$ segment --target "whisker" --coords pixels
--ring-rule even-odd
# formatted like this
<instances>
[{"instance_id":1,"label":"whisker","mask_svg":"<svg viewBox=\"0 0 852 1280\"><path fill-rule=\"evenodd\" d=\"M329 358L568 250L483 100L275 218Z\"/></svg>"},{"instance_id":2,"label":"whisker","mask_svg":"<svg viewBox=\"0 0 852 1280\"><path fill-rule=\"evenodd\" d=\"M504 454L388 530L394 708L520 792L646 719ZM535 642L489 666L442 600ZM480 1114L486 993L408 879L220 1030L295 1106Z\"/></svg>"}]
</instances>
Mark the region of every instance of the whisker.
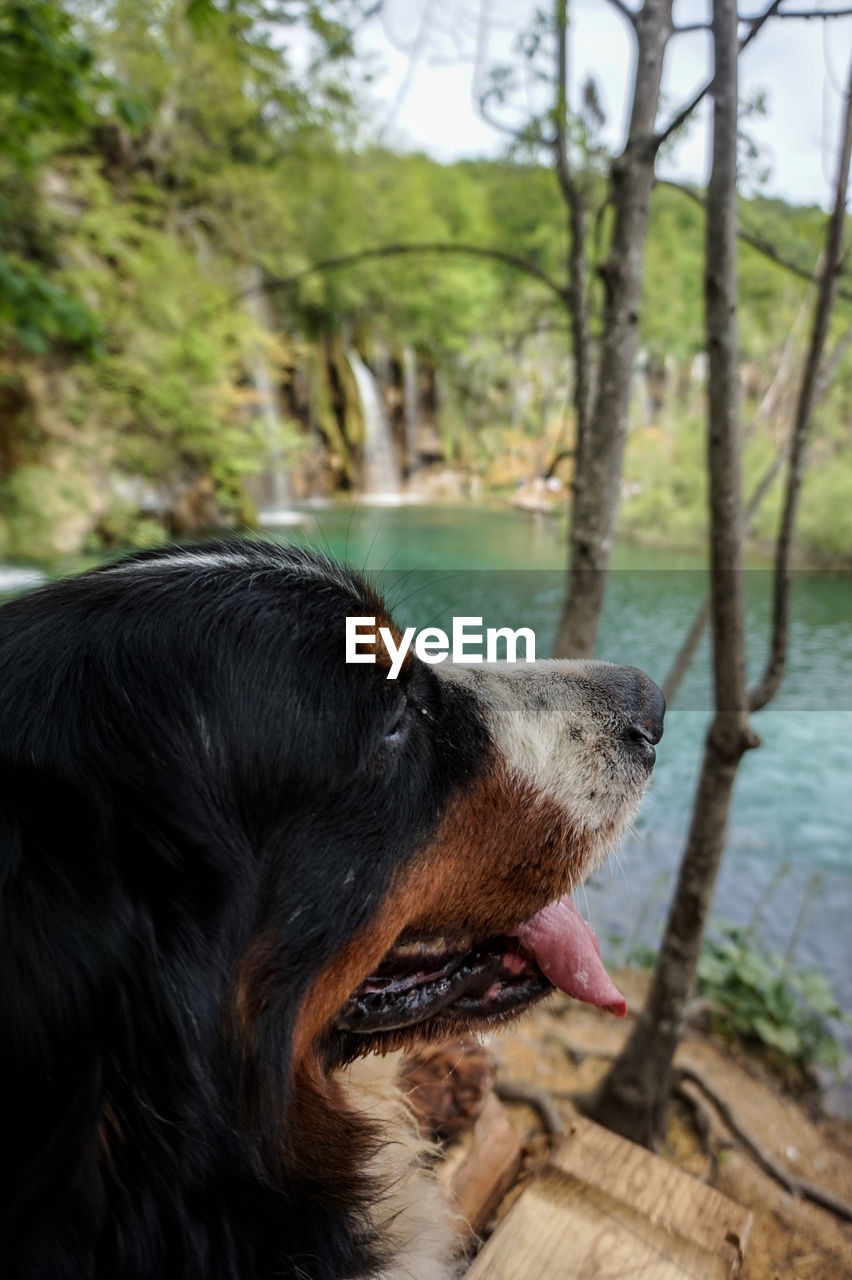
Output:
<instances>
[{"instance_id":1,"label":"whisker","mask_svg":"<svg viewBox=\"0 0 852 1280\"><path fill-rule=\"evenodd\" d=\"M350 509L346 530L344 553L344 558L348 563L349 553L349 541L353 519L357 508L361 498L361 494L357 493Z\"/></svg>"},{"instance_id":2,"label":"whisker","mask_svg":"<svg viewBox=\"0 0 852 1280\"><path fill-rule=\"evenodd\" d=\"M376 527L365 556L361 571L364 575L367 570L367 563L374 549L377 540L382 530L382 525L380 522Z\"/></svg>"}]
</instances>

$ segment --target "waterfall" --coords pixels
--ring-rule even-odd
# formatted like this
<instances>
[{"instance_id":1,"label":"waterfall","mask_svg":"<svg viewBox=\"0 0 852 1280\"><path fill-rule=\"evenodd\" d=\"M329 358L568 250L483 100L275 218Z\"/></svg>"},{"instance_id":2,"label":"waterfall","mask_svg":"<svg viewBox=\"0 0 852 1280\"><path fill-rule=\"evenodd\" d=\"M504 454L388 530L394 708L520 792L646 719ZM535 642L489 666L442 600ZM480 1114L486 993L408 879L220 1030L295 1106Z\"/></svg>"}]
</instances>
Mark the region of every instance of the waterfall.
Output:
<instances>
[{"instance_id":1,"label":"waterfall","mask_svg":"<svg viewBox=\"0 0 852 1280\"><path fill-rule=\"evenodd\" d=\"M291 511L292 493L289 475L284 463L281 442L282 424L278 394L265 353L259 345L253 345L247 359L249 378L257 399L257 415L263 424L268 444L267 484L265 498L269 508L258 512L259 523L268 525L294 523L302 518ZM274 333L275 320L262 287L264 274L259 266L251 266L246 273L244 287L247 291L245 300L246 310L258 328L267 333Z\"/></svg>"},{"instance_id":2,"label":"waterfall","mask_svg":"<svg viewBox=\"0 0 852 1280\"><path fill-rule=\"evenodd\" d=\"M419 460L417 448L417 437L419 422L419 395L417 361L415 350L406 345L403 349L403 380L406 463L409 486L414 473L418 468Z\"/></svg>"},{"instance_id":3,"label":"waterfall","mask_svg":"<svg viewBox=\"0 0 852 1280\"><path fill-rule=\"evenodd\" d=\"M372 367L375 380L380 390L386 390L391 382L391 358L388 348L381 339L375 338L372 344Z\"/></svg>"},{"instance_id":4,"label":"waterfall","mask_svg":"<svg viewBox=\"0 0 852 1280\"><path fill-rule=\"evenodd\" d=\"M364 420L364 436L362 490L365 498L392 503L400 499L401 477L389 421L378 385L370 371L355 350L350 348L346 354L359 394Z\"/></svg>"}]
</instances>

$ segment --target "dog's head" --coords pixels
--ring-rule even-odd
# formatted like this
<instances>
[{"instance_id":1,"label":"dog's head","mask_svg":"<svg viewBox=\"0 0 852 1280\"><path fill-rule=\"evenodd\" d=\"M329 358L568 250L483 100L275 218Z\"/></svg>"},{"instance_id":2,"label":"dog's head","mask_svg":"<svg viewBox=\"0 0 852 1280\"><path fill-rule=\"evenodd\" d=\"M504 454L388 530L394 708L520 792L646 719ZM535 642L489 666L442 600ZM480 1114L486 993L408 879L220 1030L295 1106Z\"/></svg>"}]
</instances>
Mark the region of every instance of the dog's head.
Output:
<instances>
[{"instance_id":1,"label":"dog's head","mask_svg":"<svg viewBox=\"0 0 852 1280\"><path fill-rule=\"evenodd\" d=\"M145 553L49 587L0 609L0 1094L9 1119L0 1203L15 1248L36 1259L49 1222L99 1265L129 1248L115 1221L147 1224L154 1258L172 1230L197 1243L199 1274L224 1275L310 1247L321 1222L342 1269L352 1261L323 1216L353 1197L340 1169L366 1149L364 1131L345 1119L328 1070L365 1050L498 1021L557 986L616 1011L620 1000L567 896L615 842L642 797L662 729L662 695L640 671L597 662L559 662L505 669L429 667L412 656L394 681L383 666L344 662L345 618L367 614L392 627L383 603L363 581L316 555L257 542ZM281 1240L266 1222L283 1197L301 1216Z\"/></svg>"}]
</instances>

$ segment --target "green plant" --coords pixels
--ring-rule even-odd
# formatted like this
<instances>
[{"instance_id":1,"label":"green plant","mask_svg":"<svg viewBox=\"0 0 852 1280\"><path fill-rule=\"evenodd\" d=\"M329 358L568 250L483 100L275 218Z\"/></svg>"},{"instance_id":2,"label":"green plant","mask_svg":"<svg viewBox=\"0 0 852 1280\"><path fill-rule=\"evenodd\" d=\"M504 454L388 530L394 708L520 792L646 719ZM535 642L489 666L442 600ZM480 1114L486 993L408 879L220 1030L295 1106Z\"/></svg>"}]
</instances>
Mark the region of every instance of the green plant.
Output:
<instances>
[{"instance_id":1,"label":"green plant","mask_svg":"<svg viewBox=\"0 0 852 1280\"><path fill-rule=\"evenodd\" d=\"M653 971L656 963L658 952L653 948L643 943L635 943L626 955L626 964L648 971Z\"/></svg>"},{"instance_id":2,"label":"green plant","mask_svg":"<svg viewBox=\"0 0 852 1280\"><path fill-rule=\"evenodd\" d=\"M791 1065L805 1072L816 1064L839 1068L844 1054L833 1035L829 1020L842 1016L826 977L815 969L792 973L784 958L756 947L749 929L723 924L717 935L706 939L698 968L698 992L710 1002L712 1021L716 1029L748 1045L764 1047L776 1065Z\"/></svg>"},{"instance_id":3,"label":"green plant","mask_svg":"<svg viewBox=\"0 0 852 1280\"><path fill-rule=\"evenodd\" d=\"M13 338L28 352L39 355L46 355L52 343L63 343L88 355L98 354L103 338L102 324L80 298L50 279L41 265L19 259L0 250L0 341Z\"/></svg>"}]
</instances>

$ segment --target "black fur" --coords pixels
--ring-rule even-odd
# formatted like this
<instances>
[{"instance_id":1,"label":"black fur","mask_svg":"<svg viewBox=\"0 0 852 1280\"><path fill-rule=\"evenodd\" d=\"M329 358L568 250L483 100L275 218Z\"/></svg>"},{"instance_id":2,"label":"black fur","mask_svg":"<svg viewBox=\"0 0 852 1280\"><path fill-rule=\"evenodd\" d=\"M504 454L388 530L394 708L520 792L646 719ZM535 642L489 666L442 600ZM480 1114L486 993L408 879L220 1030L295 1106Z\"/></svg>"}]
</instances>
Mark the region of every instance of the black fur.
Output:
<instances>
[{"instance_id":1,"label":"black fur","mask_svg":"<svg viewBox=\"0 0 852 1280\"><path fill-rule=\"evenodd\" d=\"M0 608L0 1259L6 1280L78 1278L253 1280L259 1277L349 1277L367 1273L380 1254L364 1213L370 1190L358 1183L354 1165L369 1149L371 1134L343 1117L314 1137L307 1122L297 1125L289 1062L295 1019L315 976L377 910L396 866L425 842L451 790L475 768L480 745L474 720L445 706L432 672L417 662L400 682L387 681L380 667L344 664L344 615L377 613L377 602L364 583L311 553L263 543L236 542L148 553L54 584ZM234 1019L234 985L242 956L259 939L268 952L251 1036Z\"/></svg>"}]
</instances>

